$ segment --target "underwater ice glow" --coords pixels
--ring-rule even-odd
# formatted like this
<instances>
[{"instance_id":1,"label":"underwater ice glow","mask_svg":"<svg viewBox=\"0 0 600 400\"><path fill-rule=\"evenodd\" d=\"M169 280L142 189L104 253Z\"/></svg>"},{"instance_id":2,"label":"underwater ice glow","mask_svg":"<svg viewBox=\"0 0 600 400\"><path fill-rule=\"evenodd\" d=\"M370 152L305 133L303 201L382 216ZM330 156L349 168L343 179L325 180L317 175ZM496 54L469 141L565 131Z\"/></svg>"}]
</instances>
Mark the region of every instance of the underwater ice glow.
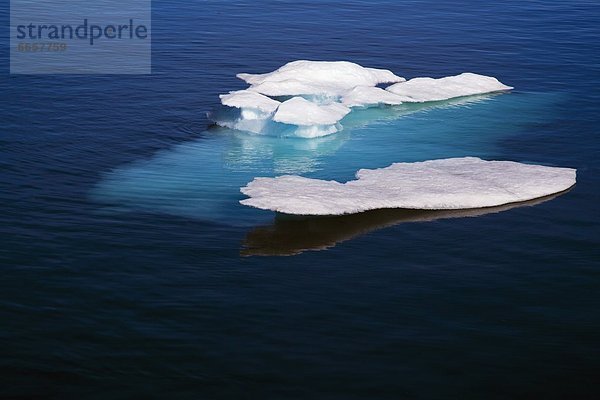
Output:
<instances>
[{"instance_id":1,"label":"underwater ice glow","mask_svg":"<svg viewBox=\"0 0 600 400\"><path fill-rule=\"evenodd\" d=\"M485 159L509 158L498 145L503 138L522 135L523 127L551 121L565 99L561 94L519 92L509 96L489 94L462 98L441 102L404 104L398 107L383 108L375 107L354 110L343 120L345 132L314 139L296 139L282 140L274 135L249 134L239 130L217 127L198 133L196 137L158 151L150 157L118 166L104 173L89 195L96 202L104 205L101 212L117 214L135 212L163 214L232 226L250 226L263 225L270 221L271 214L238 204L245 197L239 190L256 177L272 177L284 175L294 175L345 182L352 179L360 168L381 168L396 162L408 162L457 157L473 154ZM552 159L530 157L546 163L552 163ZM248 124L259 120L244 120Z\"/></svg>"},{"instance_id":2,"label":"underwater ice glow","mask_svg":"<svg viewBox=\"0 0 600 400\"><path fill-rule=\"evenodd\" d=\"M356 174L357 179L344 183L287 175L274 178L256 178L240 191L251 198L240 201L245 205L289 214L308 215L339 215L388 208L423 209L431 210L466 209L490 207L535 199L564 191L576 183L576 169L531 165L508 161L487 161L474 157L464 157L409 163L395 163L388 167L377 169L361 169Z\"/></svg>"},{"instance_id":3,"label":"underwater ice glow","mask_svg":"<svg viewBox=\"0 0 600 400\"><path fill-rule=\"evenodd\" d=\"M408 81L386 69L366 68L354 63L343 61L311 61L301 60L288 63L273 72L262 74L241 73L236 76L251 85L246 89L221 95L221 104L229 108L238 109L237 113L215 113L212 118L217 125L258 134L278 134L309 138L332 134L342 129L341 121L352 109L384 105L395 106L407 103L441 101L459 97L509 90L513 88L500 83L496 78L470 73L438 79L426 78L415 78ZM385 89L378 85L388 85Z\"/></svg>"}]
</instances>

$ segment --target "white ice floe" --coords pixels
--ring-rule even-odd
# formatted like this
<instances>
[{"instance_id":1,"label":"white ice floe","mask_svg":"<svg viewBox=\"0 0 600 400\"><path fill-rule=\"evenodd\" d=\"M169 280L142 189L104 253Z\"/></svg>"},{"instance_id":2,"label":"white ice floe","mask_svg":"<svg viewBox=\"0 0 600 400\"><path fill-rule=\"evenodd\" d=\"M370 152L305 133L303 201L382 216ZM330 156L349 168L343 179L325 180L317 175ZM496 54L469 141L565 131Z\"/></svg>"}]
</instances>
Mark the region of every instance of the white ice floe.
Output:
<instances>
[{"instance_id":1,"label":"white ice floe","mask_svg":"<svg viewBox=\"0 0 600 400\"><path fill-rule=\"evenodd\" d=\"M313 95L326 94L334 96L339 96L357 86L374 86L384 83L402 82L406 80L394 74L388 70L363 67L357 64L345 61L312 61L300 60L288 63L273 72L262 74L255 74L241 73L236 76L252 85L249 89L270 96L278 96Z\"/></svg>"},{"instance_id":2,"label":"white ice floe","mask_svg":"<svg viewBox=\"0 0 600 400\"><path fill-rule=\"evenodd\" d=\"M240 191L251 198L240 201L245 205L289 214L310 215L336 215L354 213L375 209L388 208L424 209L432 210L482 208L530 200L564 191L576 183L576 169L532 165L506 161L486 161L471 156L411 163L396 163L381 169L362 169L357 172L355 180L343 183L287 175L274 178L256 178Z\"/></svg>"},{"instance_id":3,"label":"white ice floe","mask_svg":"<svg viewBox=\"0 0 600 400\"><path fill-rule=\"evenodd\" d=\"M405 82L397 83L386 88L387 91L403 97L403 101L408 102L417 102L440 101L458 97L509 90L514 88L503 84L493 77L469 73L463 73L459 75L446 77L437 79L425 77L411 79Z\"/></svg>"},{"instance_id":4,"label":"white ice floe","mask_svg":"<svg viewBox=\"0 0 600 400\"><path fill-rule=\"evenodd\" d=\"M342 97L342 103L349 107L363 107L381 104L392 105L400 105L405 99L403 97L380 88L368 86L358 86L346 92Z\"/></svg>"},{"instance_id":5,"label":"white ice floe","mask_svg":"<svg viewBox=\"0 0 600 400\"><path fill-rule=\"evenodd\" d=\"M294 97L280 104L273 118L274 121L289 124L301 126L322 125L334 125L350 112L349 108L339 103L333 103L325 105L320 105L309 101L301 97Z\"/></svg>"},{"instance_id":6,"label":"white ice floe","mask_svg":"<svg viewBox=\"0 0 600 400\"><path fill-rule=\"evenodd\" d=\"M452 98L513 89L504 85L494 78L470 73L438 79L426 78L416 78L408 81L386 69L367 68L347 61L311 61L301 60L288 63L272 72L261 74L243 73L236 75L251 85L246 89L219 95L225 111L212 113L214 123L219 125L259 134L305 137L309 138L327 135L339 131L342 127L339 123L352 107L368 107L382 105L401 105L404 101L408 103L444 100ZM393 84L385 89L379 88L380 84Z\"/></svg>"},{"instance_id":7,"label":"white ice floe","mask_svg":"<svg viewBox=\"0 0 600 400\"><path fill-rule=\"evenodd\" d=\"M256 92L247 90L240 90L236 91L232 91L227 94L219 96L223 105L243 109L257 109L263 112L270 113L274 112L278 108L281 103L279 101L275 100Z\"/></svg>"}]
</instances>

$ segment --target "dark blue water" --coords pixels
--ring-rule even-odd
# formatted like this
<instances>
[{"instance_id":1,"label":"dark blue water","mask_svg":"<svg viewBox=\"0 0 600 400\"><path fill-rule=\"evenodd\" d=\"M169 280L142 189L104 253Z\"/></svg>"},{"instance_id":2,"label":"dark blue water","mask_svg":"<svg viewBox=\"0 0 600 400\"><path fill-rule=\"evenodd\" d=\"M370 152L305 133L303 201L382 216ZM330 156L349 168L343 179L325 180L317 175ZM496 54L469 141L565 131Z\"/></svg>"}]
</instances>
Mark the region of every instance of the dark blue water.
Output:
<instances>
[{"instance_id":1,"label":"dark blue water","mask_svg":"<svg viewBox=\"0 0 600 400\"><path fill-rule=\"evenodd\" d=\"M504 2L498 4L462 1L301 1L153 2L153 74L148 76L9 76L7 37L2 35L0 100L0 398L332 399L468 399L598 398L600 365L600 161L600 7L596 1ZM292 173L330 179L349 180L357 169L387 166L393 162L466 155L578 168L578 183L571 191L553 199L514 208L460 213L382 211L337 218L287 218L241 206L239 188L254 177ZM349 115L343 132L318 140L268 138L210 127L205 114L218 104L218 94L245 87L234 75L239 72L266 72L295 59L344 60L392 70L403 77L442 76L468 71L494 76L516 88L512 93L417 110L370 110Z\"/></svg>"}]
</instances>

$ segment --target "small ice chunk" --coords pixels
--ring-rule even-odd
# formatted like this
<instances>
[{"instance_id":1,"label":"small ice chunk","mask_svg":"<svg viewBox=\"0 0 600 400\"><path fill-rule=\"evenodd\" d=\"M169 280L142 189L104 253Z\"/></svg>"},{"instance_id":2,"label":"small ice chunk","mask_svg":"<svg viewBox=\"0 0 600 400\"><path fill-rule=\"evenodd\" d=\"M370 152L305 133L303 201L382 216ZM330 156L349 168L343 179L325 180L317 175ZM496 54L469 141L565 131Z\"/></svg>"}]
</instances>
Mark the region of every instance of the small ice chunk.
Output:
<instances>
[{"instance_id":1,"label":"small ice chunk","mask_svg":"<svg viewBox=\"0 0 600 400\"><path fill-rule=\"evenodd\" d=\"M380 88L365 86L358 86L347 92L342 98L342 103L348 107L363 106L371 106L380 104L395 105L401 104L404 99L400 96Z\"/></svg>"},{"instance_id":2,"label":"small ice chunk","mask_svg":"<svg viewBox=\"0 0 600 400\"><path fill-rule=\"evenodd\" d=\"M221 103L226 106L244 109L257 109L263 112L270 113L274 112L278 108L281 103L278 101L270 98L254 91L244 90L230 91L229 94L220 95Z\"/></svg>"},{"instance_id":3,"label":"small ice chunk","mask_svg":"<svg viewBox=\"0 0 600 400\"><path fill-rule=\"evenodd\" d=\"M240 190L250 198L240 201L245 205L289 214L310 215L337 215L361 212L373 209L394 208L439 210L446 209L467 209L489 207L530 200L561 192L573 186L576 181L576 169L551 167L506 161L487 161L472 157L464 157L409 163L396 163L383 169L360 169L356 175L357 179L344 183L286 175L274 178L256 178Z\"/></svg>"},{"instance_id":4,"label":"small ice chunk","mask_svg":"<svg viewBox=\"0 0 600 400\"><path fill-rule=\"evenodd\" d=\"M274 121L289 124L301 126L318 125L334 125L350 112L349 108L339 103L333 103L326 105L319 105L309 101L301 97L294 97L280 104L273 118Z\"/></svg>"},{"instance_id":5,"label":"small ice chunk","mask_svg":"<svg viewBox=\"0 0 600 400\"><path fill-rule=\"evenodd\" d=\"M421 78L414 78L405 82L397 83L386 88L387 91L402 96L405 102L417 102L440 101L458 97L509 90L514 88L505 85L498 81L496 78L472 73L463 73L459 75L446 77L437 79L425 77Z\"/></svg>"},{"instance_id":6,"label":"small ice chunk","mask_svg":"<svg viewBox=\"0 0 600 400\"><path fill-rule=\"evenodd\" d=\"M273 72L262 74L255 74L241 73L236 76L252 85L249 89L270 96L287 96L324 94L339 96L345 92L357 86L375 86L382 83L392 83L405 81L405 79L394 74L388 70L363 67L357 64L345 61L312 61L300 60L288 63Z\"/></svg>"}]
</instances>

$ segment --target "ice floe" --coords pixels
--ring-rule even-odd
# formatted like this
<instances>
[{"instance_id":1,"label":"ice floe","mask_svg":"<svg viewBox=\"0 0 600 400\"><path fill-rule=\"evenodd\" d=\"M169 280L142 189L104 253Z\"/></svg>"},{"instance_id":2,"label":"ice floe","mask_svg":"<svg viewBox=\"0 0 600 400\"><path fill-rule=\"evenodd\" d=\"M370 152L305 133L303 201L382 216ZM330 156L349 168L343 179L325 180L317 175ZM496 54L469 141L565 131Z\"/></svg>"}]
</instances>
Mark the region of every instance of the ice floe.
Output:
<instances>
[{"instance_id":1,"label":"ice floe","mask_svg":"<svg viewBox=\"0 0 600 400\"><path fill-rule=\"evenodd\" d=\"M404 102L419 102L440 101L458 97L489 93L494 92L510 90L514 88L503 84L493 77L486 76L472 73L463 73L459 75L441 78L437 79L425 77L411 79L405 82L397 83L386 88L387 91L402 96Z\"/></svg>"},{"instance_id":2,"label":"ice floe","mask_svg":"<svg viewBox=\"0 0 600 400\"><path fill-rule=\"evenodd\" d=\"M436 221L441 219L464 218L477 217L502 212L521 207L534 206L551 200L565 192L522 202L506 204L501 206L458 210L429 210L383 209L371 210L360 213L343 215L327 216L303 216L280 214L275 215L271 224L256 227L246 234L240 254L244 256L288 256L295 255L308 251L317 251L331 248L340 243L377 230L400 224Z\"/></svg>"},{"instance_id":3,"label":"ice floe","mask_svg":"<svg viewBox=\"0 0 600 400\"><path fill-rule=\"evenodd\" d=\"M395 208L436 210L483 208L530 200L561 192L573 186L576 180L576 169L525 164L509 161L487 161L473 157L463 157L408 163L396 163L381 169L361 169L356 174L357 179L344 183L287 175L274 178L257 177L240 190L250 198L239 201L245 205L289 214L308 215L337 215L355 213L374 209Z\"/></svg>"},{"instance_id":4,"label":"ice floe","mask_svg":"<svg viewBox=\"0 0 600 400\"><path fill-rule=\"evenodd\" d=\"M280 105L273 118L274 121L289 124L302 126L313 125L334 125L350 112L349 108L339 103L333 103L325 105L320 105L309 101L301 97L293 97Z\"/></svg>"},{"instance_id":5,"label":"ice floe","mask_svg":"<svg viewBox=\"0 0 600 400\"><path fill-rule=\"evenodd\" d=\"M406 98L377 87L362 86L358 86L345 93L342 97L342 103L349 107L363 107L381 104L394 105L400 105Z\"/></svg>"},{"instance_id":6,"label":"ice floe","mask_svg":"<svg viewBox=\"0 0 600 400\"><path fill-rule=\"evenodd\" d=\"M406 103L437 101L460 97L508 90L512 88L501 83L496 78L469 73L439 79L417 78L408 81L388 70L364 67L347 61L311 61L301 60L288 63L274 71L262 74L241 73L236 75L250 85L247 89L232 92L220 96L222 105L239 110L236 114L213 112L212 119L218 125L254 133L285 136L313 137L324 136L338 131L343 128L340 122L354 107L363 108L383 105L396 106ZM384 89L378 86L382 84L391 85ZM297 127L290 130L289 125Z\"/></svg>"},{"instance_id":7,"label":"ice floe","mask_svg":"<svg viewBox=\"0 0 600 400\"><path fill-rule=\"evenodd\" d=\"M233 91L225 95L220 95L221 103L226 106L239 108L242 109L256 109L268 113L272 113L278 108L281 103L278 101L253 91L245 90L241 90L237 91Z\"/></svg>"},{"instance_id":8,"label":"ice floe","mask_svg":"<svg viewBox=\"0 0 600 400\"><path fill-rule=\"evenodd\" d=\"M345 61L312 61L300 60L286 64L275 71L264 74L255 74L241 73L236 76L251 85L249 89L270 96L319 95L323 94L334 95L341 95L345 92L357 86L374 86L384 83L402 82L406 80L388 70L363 67L357 64Z\"/></svg>"}]
</instances>

